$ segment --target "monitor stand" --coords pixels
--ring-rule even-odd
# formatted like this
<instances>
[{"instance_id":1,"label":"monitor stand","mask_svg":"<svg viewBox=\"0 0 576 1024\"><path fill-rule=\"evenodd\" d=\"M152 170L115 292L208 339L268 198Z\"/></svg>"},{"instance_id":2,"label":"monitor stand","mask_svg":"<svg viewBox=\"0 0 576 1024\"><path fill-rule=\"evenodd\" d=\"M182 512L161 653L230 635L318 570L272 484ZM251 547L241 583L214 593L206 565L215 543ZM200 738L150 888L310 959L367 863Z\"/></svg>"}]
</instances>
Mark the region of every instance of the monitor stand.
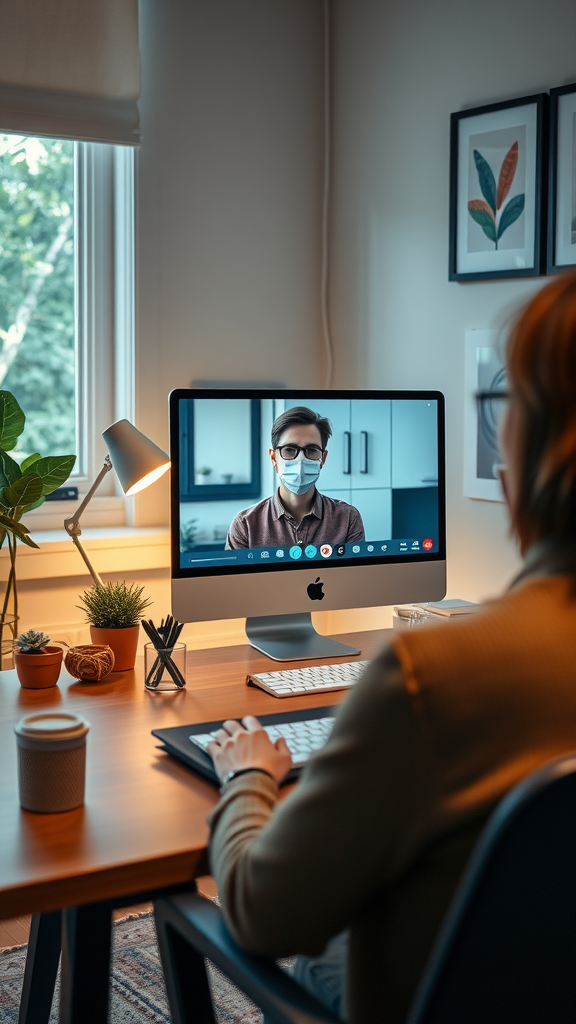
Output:
<instances>
[{"instance_id":1,"label":"monitor stand","mask_svg":"<svg viewBox=\"0 0 576 1024\"><path fill-rule=\"evenodd\" d=\"M360 650L319 634L313 627L310 612L270 616L252 617L246 618L246 635L250 644L259 651L275 661L290 661L339 657L351 657L359 654Z\"/></svg>"}]
</instances>

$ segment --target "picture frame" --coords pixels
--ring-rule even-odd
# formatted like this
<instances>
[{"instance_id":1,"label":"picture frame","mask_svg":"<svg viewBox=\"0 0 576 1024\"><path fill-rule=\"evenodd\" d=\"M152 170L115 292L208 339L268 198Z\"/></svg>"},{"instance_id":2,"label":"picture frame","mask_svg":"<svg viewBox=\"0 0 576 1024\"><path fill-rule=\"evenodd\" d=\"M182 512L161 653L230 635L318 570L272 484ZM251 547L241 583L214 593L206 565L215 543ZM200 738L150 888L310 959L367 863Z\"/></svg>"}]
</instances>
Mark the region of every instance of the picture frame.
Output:
<instances>
[{"instance_id":1,"label":"picture frame","mask_svg":"<svg viewBox=\"0 0 576 1024\"><path fill-rule=\"evenodd\" d=\"M538 276L544 272L546 232L543 224L546 208L544 202L547 167L546 163L548 96L543 93L456 112L451 115L450 158L449 281L467 281Z\"/></svg>"},{"instance_id":2,"label":"picture frame","mask_svg":"<svg viewBox=\"0 0 576 1024\"><path fill-rule=\"evenodd\" d=\"M500 333L493 330L468 330L465 335L465 370L464 391L465 399L464 422L464 481L463 494L467 497L500 502L505 500L497 468L501 461L498 445L499 419L503 410L500 402L491 403L485 408L480 407L476 399L477 392L486 391L492 392L506 389L506 373L499 345Z\"/></svg>"},{"instance_id":3,"label":"picture frame","mask_svg":"<svg viewBox=\"0 0 576 1024\"><path fill-rule=\"evenodd\" d=\"M550 90L550 127L547 267L549 273L559 272L576 265L576 83Z\"/></svg>"}]
</instances>

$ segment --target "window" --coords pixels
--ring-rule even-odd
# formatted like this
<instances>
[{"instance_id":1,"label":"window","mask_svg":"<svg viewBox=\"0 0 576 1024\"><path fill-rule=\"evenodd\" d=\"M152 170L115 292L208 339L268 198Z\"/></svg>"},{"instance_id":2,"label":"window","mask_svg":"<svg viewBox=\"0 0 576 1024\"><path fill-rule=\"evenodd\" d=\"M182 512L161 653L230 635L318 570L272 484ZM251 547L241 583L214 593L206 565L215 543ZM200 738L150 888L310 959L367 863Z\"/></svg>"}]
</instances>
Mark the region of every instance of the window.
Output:
<instances>
[{"instance_id":1,"label":"window","mask_svg":"<svg viewBox=\"0 0 576 1024\"><path fill-rule=\"evenodd\" d=\"M22 439L23 455L39 450L71 452L76 450L75 423L75 367L76 359L74 241L74 142L3 135L0 140L1 179L0 214L0 386L14 393L27 415L26 433Z\"/></svg>"},{"instance_id":2,"label":"window","mask_svg":"<svg viewBox=\"0 0 576 1024\"><path fill-rule=\"evenodd\" d=\"M133 418L134 251L134 151L128 147L4 134L0 136L0 387L14 392L28 418L19 456L38 450L41 454L77 453L77 461L72 482L84 492L98 473L106 453L100 432L121 415ZM111 473L98 493L94 509L105 515L101 521L111 525L123 522L123 499L104 497L114 494L115 482ZM47 517L60 521L71 508L49 503L33 514L40 527L50 528Z\"/></svg>"}]
</instances>

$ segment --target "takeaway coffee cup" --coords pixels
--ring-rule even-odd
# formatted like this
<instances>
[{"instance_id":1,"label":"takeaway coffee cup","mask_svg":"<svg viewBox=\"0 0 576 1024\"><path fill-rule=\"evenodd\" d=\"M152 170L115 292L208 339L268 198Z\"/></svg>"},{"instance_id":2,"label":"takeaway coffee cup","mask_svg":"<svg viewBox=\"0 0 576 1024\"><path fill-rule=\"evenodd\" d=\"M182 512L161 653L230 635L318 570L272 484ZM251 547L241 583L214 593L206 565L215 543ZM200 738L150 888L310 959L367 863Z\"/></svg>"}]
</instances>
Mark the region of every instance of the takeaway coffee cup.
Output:
<instances>
[{"instance_id":1,"label":"takeaway coffee cup","mask_svg":"<svg viewBox=\"0 0 576 1024\"><path fill-rule=\"evenodd\" d=\"M15 727L18 751L19 792L21 805L25 810L43 813L67 812L84 804L86 739L89 724L79 716L62 712L31 714L23 718Z\"/></svg>"}]
</instances>

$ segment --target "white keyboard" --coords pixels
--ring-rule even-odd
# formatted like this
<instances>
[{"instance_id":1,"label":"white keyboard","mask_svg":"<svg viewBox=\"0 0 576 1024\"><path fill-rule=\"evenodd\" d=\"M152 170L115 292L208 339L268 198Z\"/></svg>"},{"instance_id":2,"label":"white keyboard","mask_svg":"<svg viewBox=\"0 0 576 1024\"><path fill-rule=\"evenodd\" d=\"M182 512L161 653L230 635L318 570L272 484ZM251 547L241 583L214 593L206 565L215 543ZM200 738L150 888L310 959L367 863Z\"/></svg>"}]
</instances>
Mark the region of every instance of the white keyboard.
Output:
<instances>
[{"instance_id":1,"label":"white keyboard","mask_svg":"<svg viewBox=\"0 0 576 1024\"><path fill-rule=\"evenodd\" d=\"M285 738L294 764L300 766L305 764L313 753L323 747L329 738L335 720L332 716L318 719L281 723L264 727L273 743L282 736ZM191 735L188 738L205 752L208 744L215 739L216 731L210 733Z\"/></svg>"},{"instance_id":2,"label":"white keyboard","mask_svg":"<svg viewBox=\"0 0 576 1024\"><path fill-rule=\"evenodd\" d=\"M349 688L357 682L369 662L365 661L341 662L332 664L260 673L247 676L246 684L258 686L275 697L288 697L299 694L328 692Z\"/></svg>"}]
</instances>

